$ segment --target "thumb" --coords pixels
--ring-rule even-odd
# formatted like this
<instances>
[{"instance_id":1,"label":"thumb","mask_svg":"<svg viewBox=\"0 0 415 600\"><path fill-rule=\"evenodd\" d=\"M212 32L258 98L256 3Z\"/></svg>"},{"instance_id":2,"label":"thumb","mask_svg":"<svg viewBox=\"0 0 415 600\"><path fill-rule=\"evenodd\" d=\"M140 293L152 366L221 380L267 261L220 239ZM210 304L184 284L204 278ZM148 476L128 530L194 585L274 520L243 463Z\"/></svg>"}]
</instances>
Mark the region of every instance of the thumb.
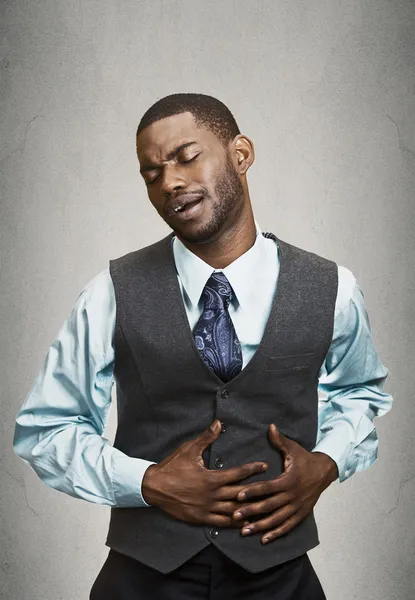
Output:
<instances>
[{"instance_id":1,"label":"thumb","mask_svg":"<svg viewBox=\"0 0 415 600\"><path fill-rule=\"evenodd\" d=\"M211 444L215 441L220 434L222 427L221 423L219 419L215 419L194 441L194 445L200 455L210 444Z\"/></svg>"},{"instance_id":2,"label":"thumb","mask_svg":"<svg viewBox=\"0 0 415 600\"><path fill-rule=\"evenodd\" d=\"M280 450L285 456L289 453L289 440L281 433L279 431L273 422L269 427L269 438L273 446Z\"/></svg>"}]
</instances>

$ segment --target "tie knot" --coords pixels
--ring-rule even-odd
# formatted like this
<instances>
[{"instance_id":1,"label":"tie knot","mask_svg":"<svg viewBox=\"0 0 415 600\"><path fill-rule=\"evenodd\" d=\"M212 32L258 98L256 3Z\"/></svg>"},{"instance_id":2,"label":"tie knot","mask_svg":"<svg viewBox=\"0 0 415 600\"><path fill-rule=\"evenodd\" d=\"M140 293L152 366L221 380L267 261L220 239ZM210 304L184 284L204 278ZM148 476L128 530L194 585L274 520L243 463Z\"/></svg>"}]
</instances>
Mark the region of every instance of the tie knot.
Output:
<instances>
[{"instance_id":1,"label":"tie knot","mask_svg":"<svg viewBox=\"0 0 415 600\"><path fill-rule=\"evenodd\" d=\"M223 272L213 272L207 282L203 291L204 305L205 309L225 309L229 306L234 294L232 287Z\"/></svg>"}]
</instances>

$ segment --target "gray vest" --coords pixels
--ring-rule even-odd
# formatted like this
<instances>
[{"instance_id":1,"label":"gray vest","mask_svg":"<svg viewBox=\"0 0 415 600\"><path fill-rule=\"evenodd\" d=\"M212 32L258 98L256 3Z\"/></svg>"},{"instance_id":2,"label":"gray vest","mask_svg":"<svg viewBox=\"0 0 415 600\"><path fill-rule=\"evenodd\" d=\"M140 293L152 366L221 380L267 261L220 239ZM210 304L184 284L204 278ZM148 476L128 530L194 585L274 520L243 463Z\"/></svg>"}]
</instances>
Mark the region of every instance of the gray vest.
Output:
<instances>
[{"instance_id":1,"label":"gray vest","mask_svg":"<svg viewBox=\"0 0 415 600\"><path fill-rule=\"evenodd\" d=\"M253 461L267 461L268 471L246 478L246 483L278 477L283 471L282 455L268 442L269 423L275 423L282 433L311 451L316 444L318 421L318 374L332 339L334 312L338 281L336 263L283 241L268 233L263 235L277 241L280 258L280 271L271 311L258 349L246 367L230 382L224 383L202 361L194 342L180 291L171 244L173 234L151 245L110 261L110 271L116 295L115 358L118 422L114 446L130 456L160 462L184 442L197 436L217 417L225 426L225 430L211 446L206 458L208 469L229 468ZM258 572L301 555L320 543L313 512L291 532L265 545L260 544L261 534L242 537L239 529L211 527L186 523L175 519L157 507L112 508L106 545L164 573L172 571L211 543L247 571Z\"/></svg>"}]
</instances>

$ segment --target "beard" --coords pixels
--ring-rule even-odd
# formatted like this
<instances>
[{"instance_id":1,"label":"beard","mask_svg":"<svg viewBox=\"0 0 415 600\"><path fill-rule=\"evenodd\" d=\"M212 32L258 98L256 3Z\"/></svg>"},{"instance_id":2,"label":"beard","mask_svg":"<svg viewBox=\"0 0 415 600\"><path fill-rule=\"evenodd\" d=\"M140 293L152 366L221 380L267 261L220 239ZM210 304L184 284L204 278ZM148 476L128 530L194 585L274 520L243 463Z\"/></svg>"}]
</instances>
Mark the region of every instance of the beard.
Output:
<instances>
[{"instance_id":1,"label":"beard","mask_svg":"<svg viewBox=\"0 0 415 600\"><path fill-rule=\"evenodd\" d=\"M218 176L214 186L214 191L217 201L213 206L212 214L208 222L200 226L198 230L191 233L187 232L177 231L181 238L190 243L199 244L208 243L214 241L222 229L229 215L234 211L238 214L243 210L243 198L244 192L242 184L238 174L233 165L228 153L224 169ZM238 206L240 210L237 211Z\"/></svg>"}]
</instances>

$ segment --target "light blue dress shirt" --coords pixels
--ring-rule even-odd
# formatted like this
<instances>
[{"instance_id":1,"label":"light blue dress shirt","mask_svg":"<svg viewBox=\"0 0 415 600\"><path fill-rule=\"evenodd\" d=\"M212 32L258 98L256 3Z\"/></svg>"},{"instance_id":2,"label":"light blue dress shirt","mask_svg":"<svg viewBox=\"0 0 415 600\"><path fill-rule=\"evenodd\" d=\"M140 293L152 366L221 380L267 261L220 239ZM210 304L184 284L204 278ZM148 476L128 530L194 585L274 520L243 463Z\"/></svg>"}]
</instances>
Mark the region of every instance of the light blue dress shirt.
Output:
<instances>
[{"instance_id":1,"label":"light blue dress shirt","mask_svg":"<svg viewBox=\"0 0 415 600\"><path fill-rule=\"evenodd\" d=\"M111 277L108 267L95 276L81 292L71 312L48 351L41 369L17 416L13 445L15 453L25 461L47 485L75 497L99 504L122 507L148 507L142 496L141 485L145 471L152 462L128 456L114 447L103 435L107 424L113 384L114 352L113 339L116 311L115 296ZM381 363L374 346L363 294L350 270L338 265L338 290L335 308L333 338L319 375L319 430L314 451L325 452L337 463L340 483L357 471L368 468L377 458L378 438L373 421L375 416L382 416L391 408L392 397L382 390L389 371ZM241 344L244 366L251 360L261 340L271 308L279 274L279 255L275 242L262 236L258 223L255 245L223 270L237 296L228 309ZM191 329L196 323L203 309L201 296L204 286L214 269L186 248L178 238L172 237L172 245L179 284Z\"/></svg>"}]
</instances>

